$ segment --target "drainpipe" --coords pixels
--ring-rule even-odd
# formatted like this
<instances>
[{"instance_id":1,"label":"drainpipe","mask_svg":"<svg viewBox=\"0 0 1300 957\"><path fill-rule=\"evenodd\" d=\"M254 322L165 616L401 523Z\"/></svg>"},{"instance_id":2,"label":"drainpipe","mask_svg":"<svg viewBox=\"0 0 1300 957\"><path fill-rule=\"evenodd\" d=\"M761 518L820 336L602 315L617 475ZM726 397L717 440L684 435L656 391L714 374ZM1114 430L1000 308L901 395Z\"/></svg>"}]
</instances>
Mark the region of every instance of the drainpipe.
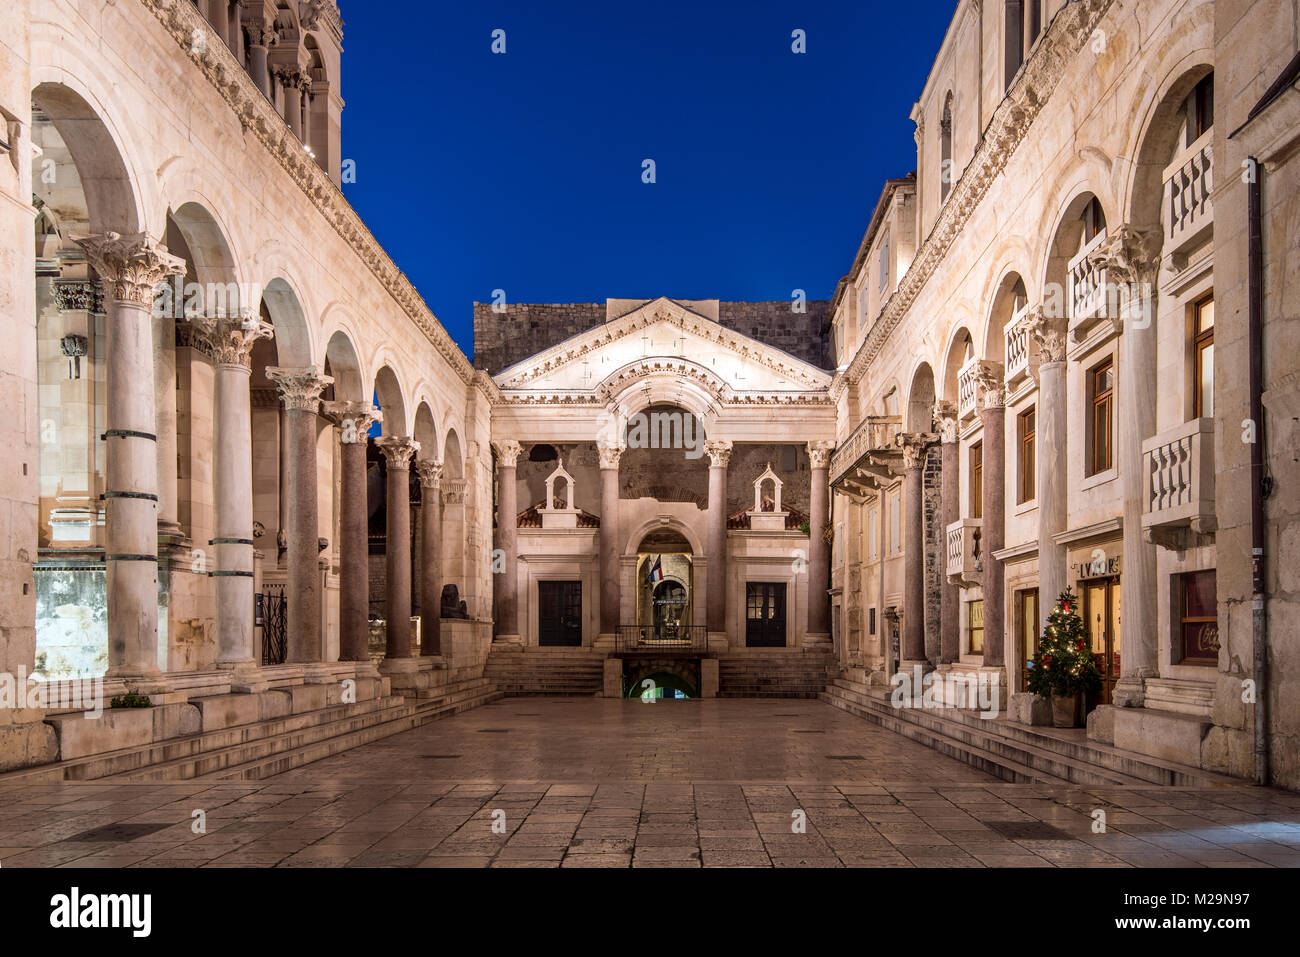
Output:
<instances>
[{"instance_id":1,"label":"drainpipe","mask_svg":"<svg viewBox=\"0 0 1300 957\"><path fill-rule=\"evenodd\" d=\"M1250 446L1251 495L1253 675L1256 697L1254 708L1254 762L1256 783L1266 786L1269 782L1269 757L1267 723L1267 641L1265 535L1263 504L1265 493L1263 406L1262 401L1262 346L1263 274L1261 179L1264 167L1251 156L1248 161L1253 174L1248 185L1248 334L1250 419L1255 428L1255 440Z\"/></svg>"}]
</instances>

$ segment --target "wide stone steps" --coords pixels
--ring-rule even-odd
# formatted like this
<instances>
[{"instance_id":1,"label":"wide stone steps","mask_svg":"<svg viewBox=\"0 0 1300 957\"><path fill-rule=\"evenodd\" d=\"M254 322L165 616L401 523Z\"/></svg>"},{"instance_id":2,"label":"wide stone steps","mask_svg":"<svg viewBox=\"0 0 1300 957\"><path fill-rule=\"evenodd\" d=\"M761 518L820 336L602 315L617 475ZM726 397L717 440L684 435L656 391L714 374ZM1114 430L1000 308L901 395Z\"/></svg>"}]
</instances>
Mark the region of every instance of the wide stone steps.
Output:
<instances>
[{"instance_id":1,"label":"wide stone steps","mask_svg":"<svg viewBox=\"0 0 1300 957\"><path fill-rule=\"evenodd\" d=\"M603 678L604 656L582 649L529 649L524 651L501 652L493 650L489 655L484 671L484 678L490 681L504 694L510 696L544 695L593 696L603 693Z\"/></svg>"},{"instance_id":2,"label":"wide stone steps","mask_svg":"<svg viewBox=\"0 0 1300 957\"><path fill-rule=\"evenodd\" d=\"M823 654L783 654L763 655L748 654L719 657L719 697L761 697L818 698L826 688L828 656Z\"/></svg>"},{"instance_id":3,"label":"wide stone steps","mask_svg":"<svg viewBox=\"0 0 1300 957\"><path fill-rule=\"evenodd\" d=\"M387 696L194 734L136 747L126 748L17 771L0 777L2 783L107 780L124 781L183 780L206 776L261 777L314 761L346 749L422 724L439 716L465 710L501 696L487 680L473 679L444 687L439 697L423 703L397 696Z\"/></svg>"},{"instance_id":4,"label":"wide stone steps","mask_svg":"<svg viewBox=\"0 0 1300 957\"><path fill-rule=\"evenodd\" d=\"M977 712L948 708L894 708L890 691L839 678L832 681L821 698L828 703L1008 781L1101 786L1181 786L1240 785L1232 779L1190 767L1121 750L1077 736L1017 725L1002 718L982 719Z\"/></svg>"}]
</instances>

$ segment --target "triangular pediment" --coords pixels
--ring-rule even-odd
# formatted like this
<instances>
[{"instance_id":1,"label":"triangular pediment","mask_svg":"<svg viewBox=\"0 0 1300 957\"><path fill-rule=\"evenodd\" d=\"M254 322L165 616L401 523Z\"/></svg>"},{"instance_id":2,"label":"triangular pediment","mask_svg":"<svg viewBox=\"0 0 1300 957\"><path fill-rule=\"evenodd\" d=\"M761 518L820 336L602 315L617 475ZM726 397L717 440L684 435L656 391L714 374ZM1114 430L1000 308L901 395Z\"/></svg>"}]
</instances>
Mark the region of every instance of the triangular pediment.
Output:
<instances>
[{"instance_id":1,"label":"triangular pediment","mask_svg":"<svg viewBox=\"0 0 1300 957\"><path fill-rule=\"evenodd\" d=\"M644 373L669 371L707 383L714 393L762 393L824 391L830 386L830 374L783 351L735 331L677 301L661 296L505 369L492 378L502 390L526 390L532 392L598 392L609 383Z\"/></svg>"}]
</instances>

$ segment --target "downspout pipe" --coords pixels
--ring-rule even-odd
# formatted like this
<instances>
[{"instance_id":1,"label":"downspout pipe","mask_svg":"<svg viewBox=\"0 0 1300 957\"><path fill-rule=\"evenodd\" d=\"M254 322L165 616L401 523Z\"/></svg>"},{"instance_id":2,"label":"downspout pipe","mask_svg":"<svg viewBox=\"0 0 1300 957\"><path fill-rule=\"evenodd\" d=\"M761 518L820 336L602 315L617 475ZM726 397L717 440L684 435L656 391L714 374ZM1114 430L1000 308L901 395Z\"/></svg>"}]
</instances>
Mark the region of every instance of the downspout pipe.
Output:
<instances>
[{"instance_id":1,"label":"downspout pipe","mask_svg":"<svg viewBox=\"0 0 1300 957\"><path fill-rule=\"evenodd\" d=\"M1262 229L1262 164L1251 156L1248 161L1252 174L1248 182L1248 369L1249 415L1255 433L1250 448L1253 679L1255 687L1254 720L1254 763L1256 784L1267 786L1270 780L1268 736L1268 649L1264 504L1266 475L1264 464L1264 414L1262 398L1262 325L1264 279Z\"/></svg>"}]
</instances>

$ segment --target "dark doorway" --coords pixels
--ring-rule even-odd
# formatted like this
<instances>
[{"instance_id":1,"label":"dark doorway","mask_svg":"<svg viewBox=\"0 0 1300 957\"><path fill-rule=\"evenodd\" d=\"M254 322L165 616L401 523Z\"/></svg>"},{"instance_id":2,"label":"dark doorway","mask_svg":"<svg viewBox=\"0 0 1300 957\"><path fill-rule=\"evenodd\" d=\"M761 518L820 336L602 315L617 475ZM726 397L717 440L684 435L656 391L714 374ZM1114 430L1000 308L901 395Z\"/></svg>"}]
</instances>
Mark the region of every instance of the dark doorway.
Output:
<instances>
[{"instance_id":1,"label":"dark doorway","mask_svg":"<svg viewBox=\"0 0 1300 957\"><path fill-rule=\"evenodd\" d=\"M746 586L746 646L751 647L784 647L786 643L786 583L762 582L749 582Z\"/></svg>"},{"instance_id":2,"label":"dark doorway","mask_svg":"<svg viewBox=\"0 0 1300 957\"><path fill-rule=\"evenodd\" d=\"M582 646L581 608L581 581L543 581L538 583L539 595L539 644L543 646Z\"/></svg>"}]
</instances>

